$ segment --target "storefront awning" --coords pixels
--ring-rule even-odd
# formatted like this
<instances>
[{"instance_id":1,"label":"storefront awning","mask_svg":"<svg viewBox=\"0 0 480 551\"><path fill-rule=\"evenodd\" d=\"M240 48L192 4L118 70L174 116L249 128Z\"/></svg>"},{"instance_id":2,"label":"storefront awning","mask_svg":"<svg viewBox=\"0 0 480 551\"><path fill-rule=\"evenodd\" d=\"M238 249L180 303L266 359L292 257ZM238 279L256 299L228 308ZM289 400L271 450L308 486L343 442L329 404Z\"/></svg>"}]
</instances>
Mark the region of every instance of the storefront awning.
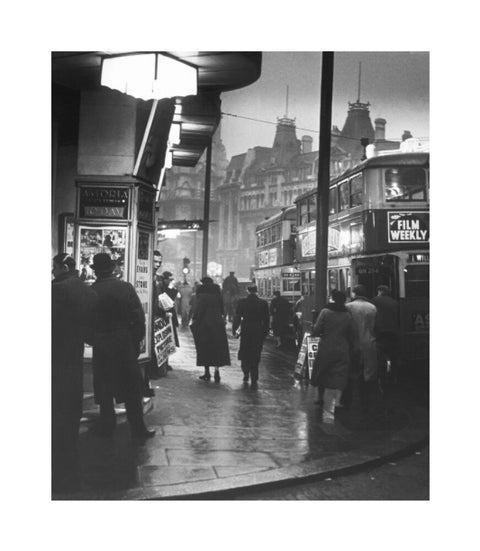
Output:
<instances>
[{"instance_id":1,"label":"storefront awning","mask_svg":"<svg viewBox=\"0 0 480 551\"><path fill-rule=\"evenodd\" d=\"M181 123L180 143L173 148L173 166L195 166L206 148L220 121L221 115L220 93L241 88L254 82L260 77L262 56L261 52L164 52L174 57L195 66L198 71L198 92L196 96L187 96L176 100L177 106L174 122ZM54 83L75 90L95 89L100 87L102 58L131 52L115 52L98 51L94 52L52 52L52 77Z\"/></svg>"}]
</instances>

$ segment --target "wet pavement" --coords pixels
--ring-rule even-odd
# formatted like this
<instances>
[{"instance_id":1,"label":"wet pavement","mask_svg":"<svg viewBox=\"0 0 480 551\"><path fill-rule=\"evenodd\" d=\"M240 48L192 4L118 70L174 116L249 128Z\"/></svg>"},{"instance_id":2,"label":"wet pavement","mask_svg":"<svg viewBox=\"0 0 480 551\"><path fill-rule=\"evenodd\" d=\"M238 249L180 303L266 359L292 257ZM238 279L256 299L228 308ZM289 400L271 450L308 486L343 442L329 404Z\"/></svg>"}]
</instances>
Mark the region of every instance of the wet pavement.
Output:
<instances>
[{"instance_id":1,"label":"wet pavement","mask_svg":"<svg viewBox=\"0 0 480 551\"><path fill-rule=\"evenodd\" d=\"M293 375L295 353L275 348L273 341L267 341L263 349L258 390L244 388L240 363L237 359L238 340L229 337L232 365L221 369L221 381L217 383L198 380L204 369L195 365L195 348L189 331L180 331L180 348L169 358L173 369L167 376L152 382L156 395L145 406L147 425L157 431L155 437L141 445L132 441L124 415L119 415L117 428L113 437L102 439L91 433L89 420L96 412L88 399L85 403L86 422L82 423L80 434L81 490L71 494L54 494L53 499L135 500L148 499L228 499L250 488L272 487L294 480L307 480L374 464L418 445L428 439L428 408L405 391L396 391L381 414L368 423L360 422L354 411L338 410L333 426L322 423L321 408L315 404L316 390L302 382L296 381Z\"/></svg>"}]
</instances>

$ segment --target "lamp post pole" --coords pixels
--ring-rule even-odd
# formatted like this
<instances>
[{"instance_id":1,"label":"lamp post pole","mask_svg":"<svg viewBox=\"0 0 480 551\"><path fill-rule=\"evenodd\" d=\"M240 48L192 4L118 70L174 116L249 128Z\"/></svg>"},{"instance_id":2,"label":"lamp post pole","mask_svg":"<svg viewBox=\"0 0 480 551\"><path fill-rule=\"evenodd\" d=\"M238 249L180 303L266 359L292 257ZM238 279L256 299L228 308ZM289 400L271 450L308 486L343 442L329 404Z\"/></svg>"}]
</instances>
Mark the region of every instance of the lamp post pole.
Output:
<instances>
[{"instance_id":1,"label":"lamp post pole","mask_svg":"<svg viewBox=\"0 0 480 551\"><path fill-rule=\"evenodd\" d=\"M208 252L209 228L210 194L211 176L212 140L210 136L209 142L207 147L206 158L205 186L204 197L204 218L202 253L202 276L207 276Z\"/></svg>"},{"instance_id":2,"label":"lamp post pole","mask_svg":"<svg viewBox=\"0 0 480 551\"><path fill-rule=\"evenodd\" d=\"M320 118L319 158L318 165L317 197L316 252L315 269L316 273L315 286L315 309L313 313L313 324L319 312L327 300L327 279L328 245L329 196L330 164L331 134L333 79L334 56L333 52L323 52L322 59Z\"/></svg>"}]
</instances>

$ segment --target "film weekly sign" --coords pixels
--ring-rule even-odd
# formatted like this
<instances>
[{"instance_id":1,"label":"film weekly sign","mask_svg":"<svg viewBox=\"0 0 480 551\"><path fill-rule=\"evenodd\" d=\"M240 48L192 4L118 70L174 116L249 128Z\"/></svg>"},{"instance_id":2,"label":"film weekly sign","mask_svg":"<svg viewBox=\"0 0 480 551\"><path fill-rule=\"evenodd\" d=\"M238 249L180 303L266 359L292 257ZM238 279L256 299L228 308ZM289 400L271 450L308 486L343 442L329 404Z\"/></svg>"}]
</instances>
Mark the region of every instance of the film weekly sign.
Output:
<instances>
[{"instance_id":1,"label":"film weekly sign","mask_svg":"<svg viewBox=\"0 0 480 551\"><path fill-rule=\"evenodd\" d=\"M410 211L408 212L388 211L388 243L429 243L429 212L423 211Z\"/></svg>"},{"instance_id":2,"label":"film weekly sign","mask_svg":"<svg viewBox=\"0 0 480 551\"><path fill-rule=\"evenodd\" d=\"M79 216L82 218L101 218L124 219L128 219L129 191L127 188L119 188L108 186L110 187L83 187L80 189L79 206Z\"/></svg>"}]
</instances>

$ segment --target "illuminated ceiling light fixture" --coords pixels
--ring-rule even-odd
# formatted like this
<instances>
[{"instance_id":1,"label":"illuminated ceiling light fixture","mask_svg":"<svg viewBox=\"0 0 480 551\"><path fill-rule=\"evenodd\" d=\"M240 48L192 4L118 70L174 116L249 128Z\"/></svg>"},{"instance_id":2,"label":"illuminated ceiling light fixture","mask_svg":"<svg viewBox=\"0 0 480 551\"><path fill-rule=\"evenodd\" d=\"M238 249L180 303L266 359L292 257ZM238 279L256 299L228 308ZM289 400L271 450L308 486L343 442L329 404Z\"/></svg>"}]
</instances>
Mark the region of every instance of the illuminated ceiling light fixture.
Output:
<instances>
[{"instance_id":1,"label":"illuminated ceiling light fixture","mask_svg":"<svg viewBox=\"0 0 480 551\"><path fill-rule=\"evenodd\" d=\"M167 151L165 161L165 168L168 169L172 168L173 164L173 155L171 150Z\"/></svg>"},{"instance_id":2,"label":"illuminated ceiling light fixture","mask_svg":"<svg viewBox=\"0 0 480 551\"><path fill-rule=\"evenodd\" d=\"M180 142L180 137L181 125L178 123L172 123L171 125L169 134L168 139L169 144L173 145L181 143Z\"/></svg>"},{"instance_id":3,"label":"illuminated ceiling light fixture","mask_svg":"<svg viewBox=\"0 0 480 551\"><path fill-rule=\"evenodd\" d=\"M144 54L131 54L104 58L102 62L101 85L114 89L134 97L146 100L188 96L197 94L197 69L183 62L159 53L146 53Z\"/></svg>"}]
</instances>

